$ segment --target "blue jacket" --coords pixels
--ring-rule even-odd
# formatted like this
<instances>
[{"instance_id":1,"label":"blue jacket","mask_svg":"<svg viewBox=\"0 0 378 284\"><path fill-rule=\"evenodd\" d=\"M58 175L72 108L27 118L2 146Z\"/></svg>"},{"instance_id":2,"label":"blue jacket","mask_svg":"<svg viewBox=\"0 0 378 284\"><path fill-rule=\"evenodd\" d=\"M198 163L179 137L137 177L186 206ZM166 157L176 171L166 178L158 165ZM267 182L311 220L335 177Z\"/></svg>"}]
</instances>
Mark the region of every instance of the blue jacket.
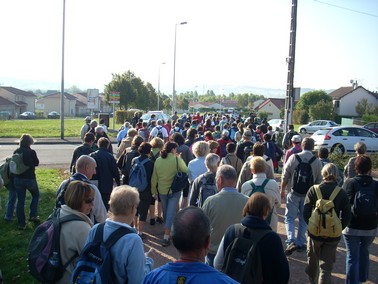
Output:
<instances>
[{"instance_id":1,"label":"blue jacket","mask_svg":"<svg viewBox=\"0 0 378 284\"><path fill-rule=\"evenodd\" d=\"M175 262L171 263L168 263L154 270L148 274L145 278L143 282L144 284L175 283L195 284L224 283L239 283L234 280L228 276L218 271L212 267L200 262Z\"/></svg>"},{"instance_id":2,"label":"blue jacket","mask_svg":"<svg viewBox=\"0 0 378 284\"><path fill-rule=\"evenodd\" d=\"M89 155L96 160L97 166L96 171L96 175L91 178L94 180L98 179L98 187L101 193L111 193L113 188L113 178L117 185L120 185L120 176L115 159L112 154L111 154L105 149L101 148L95 152Z\"/></svg>"}]
</instances>

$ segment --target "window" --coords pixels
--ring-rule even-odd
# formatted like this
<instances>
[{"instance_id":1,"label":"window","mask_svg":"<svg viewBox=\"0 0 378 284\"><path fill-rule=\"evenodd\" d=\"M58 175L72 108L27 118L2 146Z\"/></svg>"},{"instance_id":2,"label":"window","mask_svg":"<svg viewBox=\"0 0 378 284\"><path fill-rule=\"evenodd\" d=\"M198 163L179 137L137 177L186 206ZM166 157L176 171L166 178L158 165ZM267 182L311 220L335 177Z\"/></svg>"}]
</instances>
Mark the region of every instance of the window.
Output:
<instances>
[{"instance_id":1,"label":"window","mask_svg":"<svg viewBox=\"0 0 378 284\"><path fill-rule=\"evenodd\" d=\"M335 108L339 108L340 106L340 101L339 100L335 100L334 103Z\"/></svg>"}]
</instances>

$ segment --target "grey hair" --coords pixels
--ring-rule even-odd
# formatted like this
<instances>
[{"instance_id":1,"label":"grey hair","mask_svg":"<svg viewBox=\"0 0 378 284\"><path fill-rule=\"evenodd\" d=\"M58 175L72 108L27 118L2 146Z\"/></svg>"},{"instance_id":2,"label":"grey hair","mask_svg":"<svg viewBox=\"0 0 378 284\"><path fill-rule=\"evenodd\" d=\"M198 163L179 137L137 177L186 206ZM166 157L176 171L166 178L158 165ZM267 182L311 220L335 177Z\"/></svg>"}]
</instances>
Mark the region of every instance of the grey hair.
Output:
<instances>
[{"instance_id":1,"label":"grey hair","mask_svg":"<svg viewBox=\"0 0 378 284\"><path fill-rule=\"evenodd\" d=\"M309 137L305 137L302 141L301 145L304 150L307 150L312 151L314 149L315 143L314 139Z\"/></svg>"},{"instance_id":2,"label":"grey hair","mask_svg":"<svg viewBox=\"0 0 378 284\"><path fill-rule=\"evenodd\" d=\"M324 181L332 181L336 182L338 180L339 170L335 164L331 163L328 163L322 168L321 173Z\"/></svg>"},{"instance_id":3,"label":"grey hair","mask_svg":"<svg viewBox=\"0 0 378 284\"><path fill-rule=\"evenodd\" d=\"M232 181L236 182L237 180L237 173L235 169L232 166L228 165L223 165L218 168L216 175L217 179L218 177L222 177L225 180Z\"/></svg>"},{"instance_id":4,"label":"grey hair","mask_svg":"<svg viewBox=\"0 0 378 284\"><path fill-rule=\"evenodd\" d=\"M357 142L354 146L354 150L359 154L365 154L367 150L366 144L362 142Z\"/></svg>"},{"instance_id":5,"label":"grey hair","mask_svg":"<svg viewBox=\"0 0 378 284\"><path fill-rule=\"evenodd\" d=\"M213 153L210 153L206 156L205 161L206 168L210 170L215 169L217 168L220 160L220 158L217 154Z\"/></svg>"}]
</instances>

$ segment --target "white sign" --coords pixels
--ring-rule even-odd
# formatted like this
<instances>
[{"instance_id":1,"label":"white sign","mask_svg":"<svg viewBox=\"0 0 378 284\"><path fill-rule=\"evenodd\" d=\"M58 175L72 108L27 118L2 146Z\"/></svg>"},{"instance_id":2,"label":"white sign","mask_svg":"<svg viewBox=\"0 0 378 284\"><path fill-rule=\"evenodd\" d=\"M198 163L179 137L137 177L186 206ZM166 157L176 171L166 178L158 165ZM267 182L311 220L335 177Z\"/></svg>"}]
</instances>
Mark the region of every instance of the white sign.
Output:
<instances>
[{"instance_id":1,"label":"white sign","mask_svg":"<svg viewBox=\"0 0 378 284\"><path fill-rule=\"evenodd\" d=\"M87 92L87 108L90 109L99 109L98 104L99 106L99 90L97 89L88 89Z\"/></svg>"}]
</instances>

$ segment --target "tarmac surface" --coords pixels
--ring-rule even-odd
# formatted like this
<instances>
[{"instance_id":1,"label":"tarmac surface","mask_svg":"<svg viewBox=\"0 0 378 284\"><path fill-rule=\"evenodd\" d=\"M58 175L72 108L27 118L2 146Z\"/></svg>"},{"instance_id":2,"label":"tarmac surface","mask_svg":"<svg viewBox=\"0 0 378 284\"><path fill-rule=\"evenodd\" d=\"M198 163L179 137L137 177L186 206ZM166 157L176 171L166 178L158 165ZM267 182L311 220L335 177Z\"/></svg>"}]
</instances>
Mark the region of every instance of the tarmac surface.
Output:
<instances>
[{"instance_id":1,"label":"tarmac surface","mask_svg":"<svg viewBox=\"0 0 378 284\"><path fill-rule=\"evenodd\" d=\"M162 247L161 242L163 238L164 229L163 225L156 223L153 227L149 223L149 216L145 226L145 232L146 238L143 240L146 252L152 249L149 256L153 258L155 262L155 267L158 267L165 264L165 263L174 261L178 258L178 254L172 243L169 247ZM290 269L290 279L289 283L309 283L305 270L307 261L305 252L295 252L288 258ZM333 269L332 280L336 284L345 282L345 266L346 250L342 238L337 248L336 261ZM375 240L370 249L370 268L369 279L366 283L378 283L378 236ZM74 137L68 137L64 139L56 138L35 138L35 144L81 144L80 138ZM286 233L284 221L284 216L285 206L283 205L278 210L279 217L278 230L278 234L280 235L283 245L285 245ZM20 139L14 138L0 138L0 145L17 145ZM116 144L115 139L112 137L112 143ZM279 177L275 178L279 181Z\"/></svg>"}]
</instances>

